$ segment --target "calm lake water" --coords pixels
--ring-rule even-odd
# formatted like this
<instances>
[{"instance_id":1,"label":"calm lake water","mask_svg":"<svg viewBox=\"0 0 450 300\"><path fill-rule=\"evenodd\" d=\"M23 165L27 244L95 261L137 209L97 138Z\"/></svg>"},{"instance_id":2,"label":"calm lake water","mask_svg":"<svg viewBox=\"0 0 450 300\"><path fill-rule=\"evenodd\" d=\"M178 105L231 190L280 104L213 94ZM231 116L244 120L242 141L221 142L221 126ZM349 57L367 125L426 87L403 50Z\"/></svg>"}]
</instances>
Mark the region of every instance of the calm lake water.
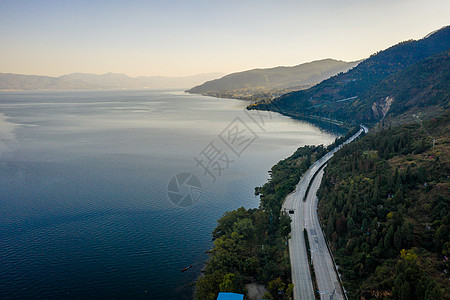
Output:
<instances>
[{"instance_id":1,"label":"calm lake water","mask_svg":"<svg viewBox=\"0 0 450 300\"><path fill-rule=\"evenodd\" d=\"M225 211L241 207L252 208L258 206L260 200L253 195L254 187L264 184L271 166L294 152L297 147L309 144L330 144L337 136L312 125L276 114L246 114L246 102L191 95L178 91L139 91L18 92L1 92L0 98L0 299L192 299L192 284L199 275L207 256L204 252L212 247L211 234L217 220ZM199 180L189 185L168 185L172 178L179 173L188 173ZM178 202L173 195L187 196L188 202ZM192 269L182 273L180 269L193 264Z\"/></svg>"}]
</instances>

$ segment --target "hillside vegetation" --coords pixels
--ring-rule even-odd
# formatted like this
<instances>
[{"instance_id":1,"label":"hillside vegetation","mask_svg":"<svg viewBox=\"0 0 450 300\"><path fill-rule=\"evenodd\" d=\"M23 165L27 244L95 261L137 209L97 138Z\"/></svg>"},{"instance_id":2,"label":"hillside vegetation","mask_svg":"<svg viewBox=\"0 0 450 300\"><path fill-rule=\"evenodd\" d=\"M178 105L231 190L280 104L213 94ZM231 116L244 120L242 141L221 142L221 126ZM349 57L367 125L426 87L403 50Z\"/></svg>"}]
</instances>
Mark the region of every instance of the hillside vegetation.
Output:
<instances>
[{"instance_id":1,"label":"hillside vegetation","mask_svg":"<svg viewBox=\"0 0 450 300\"><path fill-rule=\"evenodd\" d=\"M329 161L319 193L319 209L321 222L343 276L344 285L352 299L450 299L450 260L450 196L449 192L450 182L448 175L450 171L450 112L424 123L425 128L437 140L433 148L433 141L419 123L384 129L377 133L370 133L357 142L347 145Z\"/></svg>"},{"instance_id":2,"label":"hillside vegetation","mask_svg":"<svg viewBox=\"0 0 450 300\"><path fill-rule=\"evenodd\" d=\"M271 101L266 101L248 108L253 109L265 109L303 116L318 116L323 118L336 119L351 122L373 124L382 119L387 118L394 122L401 120L402 115L426 108L430 116L437 115L448 108L448 100L450 96L449 81L449 71L450 27L446 27L418 41L406 41L375 54L347 72L333 77L320 83L309 89L285 94Z\"/></svg>"}]
</instances>

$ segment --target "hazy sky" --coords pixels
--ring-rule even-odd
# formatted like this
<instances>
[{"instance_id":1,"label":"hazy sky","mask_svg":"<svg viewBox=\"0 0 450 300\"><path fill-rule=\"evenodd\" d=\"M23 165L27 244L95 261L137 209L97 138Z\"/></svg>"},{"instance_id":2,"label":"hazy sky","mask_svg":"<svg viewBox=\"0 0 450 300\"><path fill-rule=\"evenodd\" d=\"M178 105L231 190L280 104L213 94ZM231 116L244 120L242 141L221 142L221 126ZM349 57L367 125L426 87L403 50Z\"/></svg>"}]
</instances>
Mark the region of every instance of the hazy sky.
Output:
<instances>
[{"instance_id":1,"label":"hazy sky","mask_svg":"<svg viewBox=\"0 0 450 300\"><path fill-rule=\"evenodd\" d=\"M450 0L280 0L276 1L254 0L168 0L164 1L64 0L0 0L0 72L57 76L74 72L95 73L99 74L108 72L125 73L131 76L150 75L181 76L209 72L219 72L228 73L258 67L270 67L280 65L294 65L304 62L325 58L334 58L348 61L361 59L406 39L419 39L432 31L449 24Z\"/></svg>"}]
</instances>

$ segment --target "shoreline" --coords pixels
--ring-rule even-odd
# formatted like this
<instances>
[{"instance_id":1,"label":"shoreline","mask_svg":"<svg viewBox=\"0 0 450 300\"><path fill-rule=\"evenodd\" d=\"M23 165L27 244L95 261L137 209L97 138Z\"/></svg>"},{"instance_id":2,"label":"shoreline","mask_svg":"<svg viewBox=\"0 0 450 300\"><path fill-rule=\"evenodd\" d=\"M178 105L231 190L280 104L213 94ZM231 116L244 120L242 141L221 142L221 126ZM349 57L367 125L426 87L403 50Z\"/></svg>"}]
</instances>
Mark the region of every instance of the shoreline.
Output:
<instances>
[{"instance_id":1,"label":"shoreline","mask_svg":"<svg viewBox=\"0 0 450 300\"><path fill-rule=\"evenodd\" d=\"M317 116L309 116L287 112L282 110L264 110L266 111L278 113L285 116L292 118L296 120L305 121L318 126L319 127L326 130L343 135L351 128L357 124L352 124L342 121L325 118ZM253 100L249 98L245 98L227 97L223 97L206 93L193 93L186 90L184 92L190 95L197 95L219 99L229 99L247 102L248 104L246 110L258 110L260 109L253 108L252 105L255 104Z\"/></svg>"}]
</instances>

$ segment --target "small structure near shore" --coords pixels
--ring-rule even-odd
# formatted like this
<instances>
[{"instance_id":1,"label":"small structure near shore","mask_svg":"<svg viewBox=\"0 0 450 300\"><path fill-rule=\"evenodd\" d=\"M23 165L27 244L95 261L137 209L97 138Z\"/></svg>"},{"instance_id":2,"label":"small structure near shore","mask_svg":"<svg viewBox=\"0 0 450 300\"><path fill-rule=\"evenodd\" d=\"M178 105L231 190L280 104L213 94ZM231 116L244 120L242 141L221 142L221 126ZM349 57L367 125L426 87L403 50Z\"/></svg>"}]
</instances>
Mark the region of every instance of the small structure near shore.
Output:
<instances>
[{"instance_id":1,"label":"small structure near shore","mask_svg":"<svg viewBox=\"0 0 450 300\"><path fill-rule=\"evenodd\" d=\"M244 296L245 295L233 293L222 292L218 294L217 300L243 300Z\"/></svg>"}]
</instances>

